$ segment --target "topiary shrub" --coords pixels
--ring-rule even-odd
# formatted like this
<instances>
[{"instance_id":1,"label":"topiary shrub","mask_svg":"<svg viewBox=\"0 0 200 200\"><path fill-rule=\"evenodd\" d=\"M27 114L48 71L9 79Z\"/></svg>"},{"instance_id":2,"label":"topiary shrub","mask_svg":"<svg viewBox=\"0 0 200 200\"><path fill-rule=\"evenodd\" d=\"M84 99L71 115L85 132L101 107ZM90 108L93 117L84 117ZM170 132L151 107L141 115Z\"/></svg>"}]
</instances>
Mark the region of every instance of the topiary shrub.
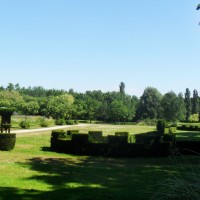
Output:
<instances>
[{"instance_id":1,"label":"topiary shrub","mask_svg":"<svg viewBox=\"0 0 200 200\"><path fill-rule=\"evenodd\" d=\"M30 127L30 121L26 120L22 120L19 125L21 128L25 129L29 129Z\"/></svg>"},{"instance_id":2,"label":"topiary shrub","mask_svg":"<svg viewBox=\"0 0 200 200\"><path fill-rule=\"evenodd\" d=\"M14 149L16 141L16 134L12 133L11 135L11 133L7 134L5 133L1 133L0 136L0 150L5 151L9 151L13 149Z\"/></svg>"},{"instance_id":3,"label":"topiary shrub","mask_svg":"<svg viewBox=\"0 0 200 200\"><path fill-rule=\"evenodd\" d=\"M164 134L166 123L166 121L162 119L161 119L157 121L157 129L158 133L162 135L163 134Z\"/></svg>"}]
</instances>

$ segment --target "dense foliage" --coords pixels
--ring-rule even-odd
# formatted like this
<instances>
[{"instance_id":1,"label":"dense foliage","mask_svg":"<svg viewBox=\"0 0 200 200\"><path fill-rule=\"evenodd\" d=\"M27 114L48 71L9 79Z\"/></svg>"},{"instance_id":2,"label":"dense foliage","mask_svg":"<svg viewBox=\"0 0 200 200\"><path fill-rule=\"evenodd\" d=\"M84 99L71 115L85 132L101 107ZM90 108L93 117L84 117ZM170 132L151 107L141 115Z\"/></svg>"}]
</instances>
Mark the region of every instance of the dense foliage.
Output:
<instances>
[{"instance_id":1,"label":"dense foliage","mask_svg":"<svg viewBox=\"0 0 200 200\"><path fill-rule=\"evenodd\" d=\"M48 117L52 117L57 120L58 123L62 122L65 123L71 120L98 120L106 122L130 122L140 120L152 121L163 118L168 121L191 121L191 115L199 114L200 110L199 103L199 98L197 90L193 90L193 96L191 97L189 88L187 88L184 96L180 93L177 95L172 91L163 95L155 88L151 87L147 87L140 98L126 94L125 85L122 81L119 86L119 91L107 92L103 92L99 90L91 91L87 91L83 93L74 92L72 88L69 91L52 89L45 89L42 87L27 87L29 88L22 87L18 84L9 83L7 87L0 86L0 107L14 107L16 112L19 114L28 115L38 115Z\"/></svg>"}]
</instances>

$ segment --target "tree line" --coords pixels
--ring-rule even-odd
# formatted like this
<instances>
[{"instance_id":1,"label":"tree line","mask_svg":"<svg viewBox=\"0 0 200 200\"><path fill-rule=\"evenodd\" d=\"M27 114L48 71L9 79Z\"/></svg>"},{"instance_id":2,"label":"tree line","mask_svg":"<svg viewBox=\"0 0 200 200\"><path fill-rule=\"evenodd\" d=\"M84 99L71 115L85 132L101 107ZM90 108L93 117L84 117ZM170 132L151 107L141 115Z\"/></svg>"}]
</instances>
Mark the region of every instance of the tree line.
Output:
<instances>
[{"instance_id":1,"label":"tree line","mask_svg":"<svg viewBox=\"0 0 200 200\"><path fill-rule=\"evenodd\" d=\"M26 115L39 115L56 119L63 119L67 120L71 119L86 120L98 120L106 122L129 122L148 119L153 120L160 119L162 118L168 121L199 121L199 114L200 110L199 103L199 98L197 90L193 90L193 97L191 94L190 90L187 88L184 94L180 93L177 95L172 91L169 92L163 95L155 88L151 87L147 87L140 98L126 94L125 89L125 83L121 81L118 91L106 92L102 92L101 90L87 91L84 93L75 92L72 88L68 91L55 89L46 89L40 86L34 87L22 87L18 84L15 85L10 82L7 87L0 86L0 107L15 107L16 113Z\"/></svg>"}]
</instances>

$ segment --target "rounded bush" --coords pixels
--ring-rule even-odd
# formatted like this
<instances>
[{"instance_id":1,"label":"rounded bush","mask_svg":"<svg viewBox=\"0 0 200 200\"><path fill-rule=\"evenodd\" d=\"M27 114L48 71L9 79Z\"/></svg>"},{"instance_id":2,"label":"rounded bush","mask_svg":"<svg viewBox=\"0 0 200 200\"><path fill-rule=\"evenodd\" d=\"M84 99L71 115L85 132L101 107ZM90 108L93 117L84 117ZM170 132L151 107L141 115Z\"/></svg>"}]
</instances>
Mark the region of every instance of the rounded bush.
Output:
<instances>
[{"instance_id":1,"label":"rounded bush","mask_svg":"<svg viewBox=\"0 0 200 200\"><path fill-rule=\"evenodd\" d=\"M16 141L16 134L14 133L10 134L12 133L7 134L9 133L1 133L0 136L0 150L5 151L9 151L13 149L14 149Z\"/></svg>"},{"instance_id":2,"label":"rounded bush","mask_svg":"<svg viewBox=\"0 0 200 200\"><path fill-rule=\"evenodd\" d=\"M20 125L21 128L28 129L30 128L30 122L27 120L22 120L19 125Z\"/></svg>"},{"instance_id":3,"label":"rounded bush","mask_svg":"<svg viewBox=\"0 0 200 200\"><path fill-rule=\"evenodd\" d=\"M59 118L60 119L56 119L55 122L56 125L65 125L66 124L65 119Z\"/></svg>"}]
</instances>

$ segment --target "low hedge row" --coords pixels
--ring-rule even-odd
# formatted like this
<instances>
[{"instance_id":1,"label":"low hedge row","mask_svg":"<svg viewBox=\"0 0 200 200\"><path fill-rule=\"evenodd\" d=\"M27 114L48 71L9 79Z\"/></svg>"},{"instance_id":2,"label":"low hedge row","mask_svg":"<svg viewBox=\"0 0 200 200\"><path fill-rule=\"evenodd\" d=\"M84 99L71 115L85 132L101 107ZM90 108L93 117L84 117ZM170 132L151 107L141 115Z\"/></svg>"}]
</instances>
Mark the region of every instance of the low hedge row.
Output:
<instances>
[{"instance_id":1,"label":"low hedge row","mask_svg":"<svg viewBox=\"0 0 200 200\"><path fill-rule=\"evenodd\" d=\"M16 134L12 133L13 134L9 133L10 134L4 133L0 133L0 150L5 151L9 151L13 149L14 149L16 141Z\"/></svg>"},{"instance_id":2,"label":"low hedge row","mask_svg":"<svg viewBox=\"0 0 200 200\"><path fill-rule=\"evenodd\" d=\"M133 143L134 138L127 132L118 132L114 135L110 135L106 137L102 137L102 132L97 131L89 132L89 134L72 134L71 141L67 137L63 137L64 133L56 132L57 134L55 138L55 130L52 134L51 143L51 149L54 151L67 153L81 155L107 156L118 157L133 157L156 156L166 156L170 155L171 149L171 142L164 142L160 143L158 142L150 144L145 142L139 143Z\"/></svg>"},{"instance_id":3,"label":"low hedge row","mask_svg":"<svg viewBox=\"0 0 200 200\"><path fill-rule=\"evenodd\" d=\"M171 143L169 142L159 143L155 145L139 144L135 144L125 143L117 144L111 143L113 144L107 143L88 143L80 145L69 140L59 139L57 140L51 140L51 148L53 151L72 154L80 155L99 156L120 157L136 157L163 156L169 156L171 151Z\"/></svg>"},{"instance_id":4,"label":"low hedge row","mask_svg":"<svg viewBox=\"0 0 200 200\"><path fill-rule=\"evenodd\" d=\"M180 125L182 126L178 126L177 129L179 130L192 131L200 131L200 127L199 126L191 125Z\"/></svg>"}]
</instances>

